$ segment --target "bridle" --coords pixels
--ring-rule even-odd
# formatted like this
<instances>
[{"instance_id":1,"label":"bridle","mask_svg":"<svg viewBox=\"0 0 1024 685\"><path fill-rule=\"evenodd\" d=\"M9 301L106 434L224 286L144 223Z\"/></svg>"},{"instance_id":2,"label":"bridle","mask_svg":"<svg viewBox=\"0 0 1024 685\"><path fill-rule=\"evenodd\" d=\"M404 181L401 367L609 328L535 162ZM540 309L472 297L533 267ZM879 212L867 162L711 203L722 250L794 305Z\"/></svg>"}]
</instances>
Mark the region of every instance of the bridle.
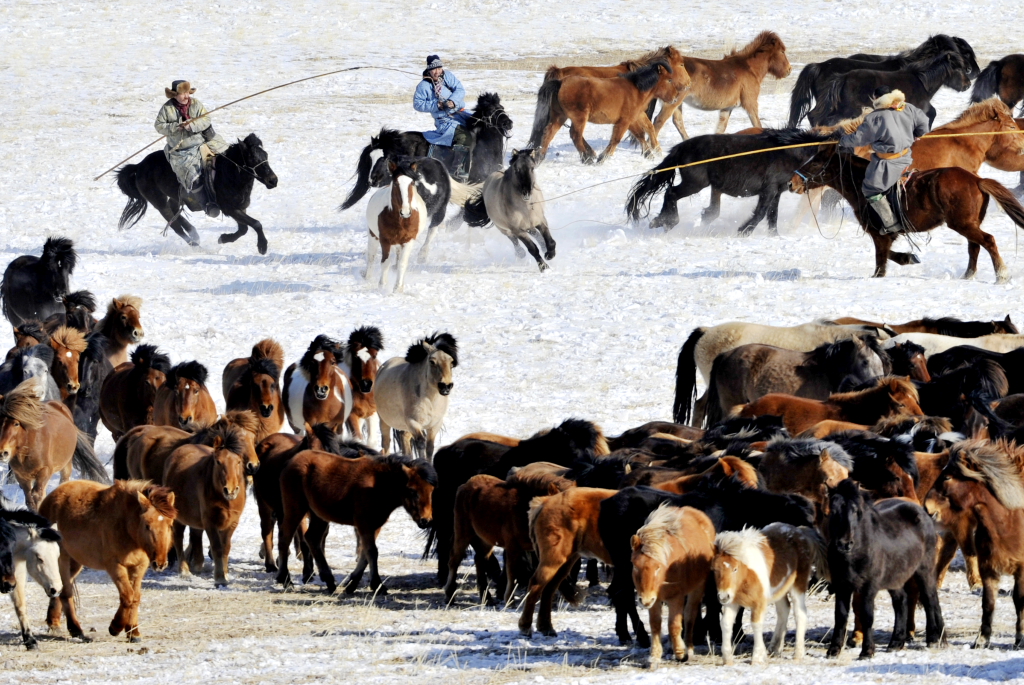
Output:
<instances>
[{"instance_id":1,"label":"bridle","mask_svg":"<svg viewBox=\"0 0 1024 685\"><path fill-rule=\"evenodd\" d=\"M242 172L261 182L263 182L256 173L256 170L261 166L268 163L270 159L265 159L254 165L244 164L239 164L225 154L217 155L218 158L224 159L232 164Z\"/></svg>"}]
</instances>

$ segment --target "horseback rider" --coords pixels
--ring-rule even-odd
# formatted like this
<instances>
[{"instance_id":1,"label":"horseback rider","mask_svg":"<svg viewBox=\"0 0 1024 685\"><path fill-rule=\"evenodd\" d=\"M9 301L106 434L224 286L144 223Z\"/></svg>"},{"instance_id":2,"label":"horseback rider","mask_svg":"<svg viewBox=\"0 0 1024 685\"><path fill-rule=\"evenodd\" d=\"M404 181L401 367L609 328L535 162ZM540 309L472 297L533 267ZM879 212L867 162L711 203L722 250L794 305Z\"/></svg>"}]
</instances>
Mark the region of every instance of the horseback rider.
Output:
<instances>
[{"instance_id":1,"label":"horseback rider","mask_svg":"<svg viewBox=\"0 0 1024 685\"><path fill-rule=\"evenodd\" d=\"M851 150L856 147L871 146L872 154L862 186L862 191L869 201L869 205L879 217L883 225L879 233L884 235L899 232L902 227L886 197L886 193L897 183L903 173L912 163L911 145L930 130L928 118L918 107L906 102L904 93L884 85L876 88L872 95L873 111L869 113L856 131L842 136L839 143L840 148Z\"/></svg>"},{"instance_id":2,"label":"horseback rider","mask_svg":"<svg viewBox=\"0 0 1024 685\"><path fill-rule=\"evenodd\" d=\"M184 80L176 80L164 91L168 99L160 109L155 122L156 131L166 136L165 155L181 186L181 197L192 211L205 211L208 216L217 217L220 212L214 192L214 158L228 149L227 143L213 128L205 106L191 95L197 90Z\"/></svg>"},{"instance_id":3,"label":"horseback rider","mask_svg":"<svg viewBox=\"0 0 1024 685\"><path fill-rule=\"evenodd\" d=\"M438 55L429 55L426 60L427 65L423 73L423 79L418 85L414 94L413 106L416 111L430 113L434 119L436 130L423 133L426 141L432 145L431 152L435 151L433 146L450 147L452 153L449 167L456 180L464 181L468 178L471 135L463 125L467 123L469 114L464 109L465 89L457 77L451 72L446 72Z\"/></svg>"}]
</instances>

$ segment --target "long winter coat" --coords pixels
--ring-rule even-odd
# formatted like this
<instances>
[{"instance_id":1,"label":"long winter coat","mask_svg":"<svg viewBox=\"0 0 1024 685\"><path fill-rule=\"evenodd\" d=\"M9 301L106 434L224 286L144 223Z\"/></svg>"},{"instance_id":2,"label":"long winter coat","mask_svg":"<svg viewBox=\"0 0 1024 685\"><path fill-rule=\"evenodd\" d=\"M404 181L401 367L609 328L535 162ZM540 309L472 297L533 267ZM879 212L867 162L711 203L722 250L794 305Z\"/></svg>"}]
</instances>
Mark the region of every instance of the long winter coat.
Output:
<instances>
[{"instance_id":1,"label":"long winter coat","mask_svg":"<svg viewBox=\"0 0 1024 685\"><path fill-rule=\"evenodd\" d=\"M468 116L463 110L465 105L465 89L457 77L450 72L445 71L442 75L443 84L440 99L435 92L433 83L427 76L421 81L415 90L413 105L416 111L429 113L434 117L436 131L424 132L424 136L428 143L451 147L457 126L466 123ZM450 99L456 106L455 110L440 110L437 104Z\"/></svg>"},{"instance_id":2,"label":"long winter coat","mask_svg":"<svg viewBox=\"0 0 1024 685\"><path fill-rule=\"evenodd\" d=\"M870 146L874 152L895 153L910 149L915 140L929 131L928 118L918 107L906 102L901 109L877 109L869 114L854 133L843 135L840 141L840 148L849 149L861 146ZM902 173L913 161L910 151L896 159L886 160L873 153L862 186L863 194L868 197L884 193L897 183Z\"/></svg>"},{"instance_id":3,"label":"long winter coat","mask_svg":"<svg viewBox=\"0 0 1024 685\"><path fill-rule=\"evenodd\" d=\"M214 154L220 154L226 151L228 146L225 140L218 134L207 140L203 133L212 125L205 106L193 96L189 105L189 123L185 129L179 127L184 120L172 99L167 100L160 110L155 122L157 132L166 136L165 154L180 183L186 188L191 188L200 175L202 159L199 148L205 142Z\"/></svg>"}]
</instances>

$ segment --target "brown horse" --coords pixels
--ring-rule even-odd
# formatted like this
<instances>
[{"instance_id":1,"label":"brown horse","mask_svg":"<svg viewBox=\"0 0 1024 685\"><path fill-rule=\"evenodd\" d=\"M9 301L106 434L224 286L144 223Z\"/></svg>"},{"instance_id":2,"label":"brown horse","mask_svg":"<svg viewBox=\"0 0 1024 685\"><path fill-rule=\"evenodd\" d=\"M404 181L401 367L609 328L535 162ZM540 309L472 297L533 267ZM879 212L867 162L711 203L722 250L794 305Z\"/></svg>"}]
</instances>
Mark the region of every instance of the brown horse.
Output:
<instances>
[{"instance_id":1,"label":"brown horse","mask_svg":"<svg viewBox=\"0 0 1024 685\"><path fill-rule=\"evenodd\" d=\"M106 571L118 589L121 603L109 627L110 634L116 636L123 630L130 642L141 642L138 620L142 580L150 564L162 571L166 566L172 539L171 527L176 515L174 492L140 481L118 481L110 487L87 481L74 481L59 486L43 500L40 511L61 530L62 535L60 563L63 588L59 598L51 599L46 622L51 630L58 629L62 608L67 620L67 627L71 637L87 642L92 640L83 630L77 614L74 581L83 566Z\"/></svg>"},{"instance_id":2,"label":"brown horse","mask_svg":"<svg viewBox=\"0 0 1024 685\"><path fill-rule=\"evenodd\" d=\"M617 147L628 130L641 142L645 157L661 151L656 132L644 112L648 104L656 98L673 103L680 101L691 82L686 70L659 59L640 69L611 78L571 76L563 80L553 79L545 81L538 94L537 112L549 112L546 120L540 115L535 123L534 132L535 137L540 123L546 125L540 138L540 154L543 158L551 141L567 120L571 122L570 136L584 163L600 163L614 155ZM609 143L605 150L598 156L584 138L584 130L588 123L613 125Z\"/></svg>"},{"instance_id":3,"label":"brown horse","mask_svg":"<svg viewBox=\"0 0 1024 685\"><path fill-rule=\"evenodd\" d=\"M157 390L153 410L153 424L173 426L192 432L213 423L217 417L217 410L213 399L205 384L208 374L206 367L196 361L178 363L167 374L165 383Z\"/></svg>"},{"instance_id":4,"label":"brown horse","mask_svg":"<svg viewBox=\"0 0 1024 685\"><path fill-rule=\"evenodd\" d=\"M11 359L18 349L31 347L41 344L48 344L49 340L49 335L38 320L29 320L13 328L13 333L15 340L15 346L8 351L6 358Z\"/></svg>"},{"instance_id":5,"label":"brown horse","mask_svg":"<svg viewBox=\"0 0 1024 685\"><path fill-rule=\"evenodd\" d=\"M98 461L89 439L75 427L70 410L59 401L41 402L38 381L33 378L23 382L5 396L0 396L0 462L6 463L23 491L27 507L36 512L46 494L47 484L54 473L59 473L62 484L71 478L73 466L79 468L80 477L105 483L110 481L102 464Z\"/></svg>"},{"instance_id":6,"label":"brown horse","mask_svg":"<svg viewBox=\"0 0 1024 685\"><path fill-rule=\"evenodd\" d=\"M818 523L822 522L827 514L828 489L835 487L849 476L854 464L849 455L836 444L816 439L796 439L776 438L770 442L761 459L758 469L766 489L773 492L801 494L814 503Z\"/></svg>"},{"instance_id":7,"label":"brown horse","mask_svg":"<svg viewBox=\"0 0 1024 685\"><path fill-rule=\"evenodd\" d=\"M455 506L455 534L449 560L449 573L445 589L446 601L450 603L457 589L459 567L469 546L473 545L480 601L492 602L487 588L488 580L486 562L496 546L503 548L506 576L503 604L508 606L517 584L524 585L528 578L526 553L533 551L529 530L528 511L532 497L555 494L575 486L575 482L556 474L563 468L556 465L539 462L519 469L505 481L486 474L478 474L457 489ZM541 470L538 464L547 464L548 470Z\"/></svg>"},{"instance_id":8,"label":"brown horse","mask_svg":"<svg viewBox=\"0 0 1024 685\"><path fill-rule=\"evenodd\" d=\"M917 140L912 146L913 162L910 168L922 170L949 167L959 167L977 173L984 162L1002 171L1024 171L1024 133L1018 126L1009 107L998 99L993 98L971 105L954 121L936 128L929 134ZM984 135L949 138L937 137L944 134L993 132L1018 131L1018 135Z\"/></svg>"},{"instance_id":9,"label":"brown horse","mask_svg":"<svg viewBox=\"0 0 1024 685\"><path fill-rule=\"evenodd\" d=\"M670 480L662 481L652 485L656 489L676 494L683 494L693 491L703 482L720 482L735 475L738 482L743 483L746 487L759 488L758 470L752 465L735 456L724 456L708 469L700 473L681 476Z\"/></svg>"},{"instance_id":10,"label":"brown horse","mask_svg":"<svg viewBox=\"0 0 1024 685\"><path fill-rule=\"evenodd\" d=\"M324 422L336 430L344 427L352 408L352 381L339 365L344 362L345 346L325 335L319 335L311 343L298 363L290 365L285 371L282 398L288 422L294 432L301 434L305 424L314 425Z\"/></svg>"},{"instance_id":11,"label":"brown horse","mask_svg":"<svg viewBox=\"0 0 1024 685\"><path fill-rule=\"evenodd\" d=\"M861 325L877 327L881 330L889 329L897 334L912 333L929 333L939 335L970 338L1002 333L1009 334L1020 334L1019 330L1007 314L1004 320L982 321L963 321L951 317L933 318L924 318L899 324L876 323L852 317L844 317L828 320L832 323L839 325Z\"/></svg>"},{"instance_id":12,"label":"brown horse","mask_svg":"<svg viewBox=\"0 0 1024 685\"><path fill-rule=\"evenodd\" d=\"M892 376L878 378L874 387L858 391L834 394L824 401L809 400L783 394L769 394L752 403L743 405L738 416L746 418L768 415L782 417L785 426L791 434L799 434L821 421L830 420L844 421L864 425L872 425L884 417L899 414L922 415L917 389L909 379Z\"/></svg>"},{"instance_id":13,"label":"brown horse","mask_svg":"<svg viewBox=\"0 0 1024 685\"><path fill-rule=\"evenodd\" d=\"M554 592L570 570L581 557L597 559L611 565L613 561L602 539L598 526L601 502L617 493L614 489L575 487L551 496L534 498L530 505L529 514L530 534L538 559L537 567L531 579L518 626L521 634L528 637L532 635L534 608L540 600L536 629L544 636L557 636L550 619Z\"/></svg>"},{"instance_id":14,"label":"brown horse","mask_svg":"<svg viewBox=\"0 0 1024 685\"><path fill-rule=\"evenodd\" d=\"M293 586L288 568L289 546L303 518L308 514L310 519L306 539L328 592L333 593L337 585L323 551L323 540L330 522L354 526L358 542L357 566L342 584L347 594L354 593L368 564L371 568L370 587L377 594L387 594L378 571L376 538L392 512L403 506L420 528L428 528L432 519L432 494L437 482L437 473L429 462L400 455L348 459L324 452L308 450L294 456L284 468L280 478L283 515L279 525L279 570L277 581L289 588Z\"/></svg>"},{"instance_id":15,"label":"brown horse","mask_svg":"<svg viewBox=\"0 0 1024 685\"><path fill-rule=\"evenodd\" d=\"M209 538L214 567L214 586L228 586L228 561L233 533L239 522L246 500L246 486L243 462L246 450L240 430L232 427L223 427L213 432L212 446L188 444L179 447L169 456L165 465L163 484L175 492L178 511L174 525L174 545L181 575L201 572L204 565L201 540L204 530ZM184 548L185 527L190 527L190 543L188 549Z\"/></svg>"},{"instance_id":16,"label":"brown horse","mask_svg":"<svg viewBox=\"0 0 1024 685\"><path fill-rule=\"evenodd\" d=\"M76 394L80 386L79 379L79 357L86 350L87 344L85 336L77 329L66 326L60 326L49 338L49 344L54 351L54 359L51 369L51 373L60 391L62 400L69 404L69 398Z\"/></svg>"},{"instance_id":17,"label":"brown horse","mask_svg":"<svg viewBox=\"0 0 1024 685\"><path fill-rule=\"evenodd\" d=\"M976 80L971 96L972 101L977 101L996 96L1011 109L1024 99L1024 54L1010 54L998 60L992 61L981 73Z\"/></svg>"},{"instance_id":18,"label":"brown horse","mask_svg":"<svg viewBox=\"0 0 1024 685\"><path fill-rule=\"evenodd\" d=\"M250 357L234 359L226 365L222 377L222 385L226 410L250 410L260 421L255 437L256 443L280 431L285 419L285 409L281 394L280 378L284 363L284 351L281 345L272 339L264 339L253 346Z\"/></svg>"},{"instance_id":19,"label":"brown horse","mask_svg":"<svg viewBox=\"0 0 1024 685\"><path fill-rule=\"evenodd\" d=\"M1001 575L1014 576L1013 600L1016 612L1015 649L1024 645L1024 518L1024 448L1007 442L991 443L979 441L964 441L951 447L949 460L925 501L925 509L955 535L966 557L968 553L977 553L983 587L982 602L982 626L974 647L990 647L992 631L992 622Z\"/></svg>"},{"instance_id":20,"label":"brown horse","mask_svg":"<svg viewBox=\"0 0 1024 685\"><path fill-rule=\"evenodd\" d=\"M100 393L100 418L115 441L136 425L153 424L154 406L157 392L164 384L171 367L169 357L152 345L140 345L132 352L131 361L118 367L104 379Z\"/></svg>"},{"instance_id":21,"label":"brown horse","mask_svg":"<svg viewBox=\"0 0 1024 685\"><path fill-rule=\"evenodd\" d=\"M662 657L661 623L663 602L669 606L668 631L677 661L689 661L693 656L694 630L715 552L715 526L704 512L694 508L662 505L648 517L645 523L631 539L632 576L640 604L649 610L651 637L650 666L654 669Z\"/></svg>"},{"instance_id":22,"label":"brown horse","mask_svg":"<svg viewBox=\"0 0 1024 685\"><path fill-rule=\"evenodd\" d=\"M128 346L138 344L144 337L140 311L142 304L142 298L130 295L123 295L113 299L109 305L105 317L98 322L96 330L104 335L106 341L105 352L108 360L115 369L120 365L127 362L129 358L127 351Z\"/></svg>"},{"instance_id":23,"label":"brown horse","mask_svg":"<svg viewBox=\"0 0 1024 685\"><path fill-rule=\"evenodd\" d=\"M1005 283L1010 277L993 236L980 229L991 197L1016 225L1024 229L1024 208L1008 189L996 181L979 177L971 172L960 168L943 168L915 172L905 184L906 197L904 214L914 233L930 231L944 224L967 239L969 261L963 279L971 279L976 275L978 254L983 246L992 260L998 283ZM836 151L838 146L828 146L804 165L793 178L790 188L797 192L829 185L839 192L853 208L858 221L874 242L876 263L873 277L884 277L888 259L900 264L915 263L916 255L890 251L897 234L882 235L878 231L876 218L861 190L868 162L858 157Z\"/></svg>"},{"instance_id":24,"label":"brown horse","mask_svg":"<svg viewBox=\"0 0 1024 685\"><path fill-rule=\"evenodd\" d=\"M353 331L348 338L344 358L352 385L352 407L346 426L355 439L374 446L378 443L375 437L373 424L377 411L373 388L381 363L378 359L378 353L384 349L383 336L379 328L372 326L363 326Z\"/></svg>"},{"instance_id":25,"label":"brown horse","mask_svg":"<svg viewBox=\"0 0 1024 685\"><path fill-rule=\"evenodd\" d=\"M654 122L654 129L658 134L670 116L684 141L689 137L683 124L682 102L702 110L719 110L719 122L715 133L722 134L726 130L732 110L739 105L745 110L754 128L762 128L758 110L758 100L763 79L769 74L778 79L786 78L793 70L786 54L786 46L778 35L770 31L764 31L742 49L733 51L720 60L710 60L684 56L684 66L689 75L691 84L685 99L671 105L665 103Z\"/></svg>"}]
</instances>

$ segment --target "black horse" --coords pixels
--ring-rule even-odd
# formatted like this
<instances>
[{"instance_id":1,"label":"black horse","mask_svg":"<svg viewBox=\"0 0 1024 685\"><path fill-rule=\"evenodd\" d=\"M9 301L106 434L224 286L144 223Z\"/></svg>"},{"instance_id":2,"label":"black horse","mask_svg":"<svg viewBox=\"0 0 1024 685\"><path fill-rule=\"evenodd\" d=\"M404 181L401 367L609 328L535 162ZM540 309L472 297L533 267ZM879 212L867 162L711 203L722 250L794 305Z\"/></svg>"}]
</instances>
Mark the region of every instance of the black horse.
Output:
<instances>
[{"instance_id":1,"label":"black horse","mask_svg":"<svg viewBox=\"0 0 1024 685\"><path fill-rule=\"evenodd\" d=\"M78 429L86 434L95 442L100 415L100 398L103 382L113 370L105 352L107 340L102 333L96 332L88 336L86 350L79 356L79 377L80 387L77 393L72 396L74 404L70 406L72 410L74 421Z\"/></svg>"},{"instance_id":2,"label":"black horse","mask_svg":"<svg viewBox=\"0 0 1024 685\"><path fill-rule=\"evenodd\" d=\"M62 299L65 311L61 313L54 314L43 321L43 325L47 332L51 333L61 326L65 325L77 329L86 334L91 332L98 322L94 315L97 306L94 294L86 289L66 294Z\"/></svg>"},{"instance_id":3,"label":"black horse","mask_svg":"<svg viewBox=\"0 0 1024 685\"><path fill-rule=\"evenodd\" d=\"M465 127L471 133L469 183L473 184L480 183L493 172L501 170L504 158L504 145L512 130L512 121L505 111L498 95L494 93L483 93L478 98L476 108ZM340 207L341 211L350 208L364 196L371 187L382 187L391 183L391 179L385 159L390 155L425 157L429 155L431 145L427 142L422 132L416 131L401 132L384 127L377 136L373 136L360 155L356 173L356 183Z\"/></svg>"},{"instance_id":4,"label":"black horse","mask_svg":"<svg viewBox=\"0 0 1024 685\"><path fill-rule=\"evenodd\" d=\"M16 258L6 268L0 288L0 299L4 316L16 327L28 320L44 321L52 315L65 313L63 298L68 295L70 288L70 279L77 262L77 254L70 239L62 237L51 237L46 240L41 257L25 255Z\"/></svg>"},{"instance_id":5,"label":"black horse","mask_svg":"<svg viewBox=\"0 0 1024 685\"><path fill-rule=\"evenodd\" d=\"M218 204L224 215L236 220L238 230L234 233L221 234L218 243L234 242L245 234L250 226L257 233L257 247L260 254L266 254L268 244L261 223L247 214L245 210L249 207L254 180L258 180L270 190L277 186L278 178L271 168L262 143L255 133L250 133L246 138L230 145L227 151L216 158L215 189ZM157 151L148 155L138 164L126 165L117 171L117 184L121 191L130 198L122 213L118 228L130 228L143 218L147 209L147 202L157 209L175 232L191 246L199 246L199 236L194 226L183 216L177 179L163 152Z\"/></svg>"},{"instance_id":6,"label":"black horse","mask_svg":"<svg viewBox=\"0 0 1024 685\"><path fill-rule=\"evenodd\" d=\"M927 62L914 65L895 71L882 71L872 68L853 70L835 77L829 84L807 116L812 126L828 126L843 120L859 117L864 107L870 108L872 103L872 93L880 84L903 91L907 102L916 106L927 114L930 124L934 122L937 113L930 101L942 86L961 92L971 87L971 67L959 53L946 52Z\"/></svg>"},{"instance_id":7,"label":"black horse","mask_svg":"<svg viewBox=\"0 0 1024 685\"><path fill-rule=\"evenodd\" d=\"M748 236L767 215L770 235L777 235L779 201L795 171L812 157L817 149L813 146L767 152L711 162L669 171L672 167L733 154L823 140L827 137L819 132L790 129L768 130L758 134L717 134L697 136L675 145L659 165L641 177L632 188L627 199L626 212L631 220L637 221L648 215L653 196L664 189L665 195L661 213L650 222L650 226L671 228L679 222L677 202L710 186L712 190L712 204L702 213L702 223L707 224L715 220L720 213L720 198L722 194L738 197L758 196L758 202L753 214L739 229L740 234ZM678 174L679 185L671 185Z\"/></svg>"},{"instance_id":8,"label":"black horse","mask_svg":"<svg viewBox=\"0 0 1024 685\"><path fill-rule=\"evenodd\" d=\"M631 539L645 522L648 516L665 503L678 507L691 506L709 515L718 532L740 530L745 527L761 528L773 522L782 522L798 526L812 526L814 518L814 505L800 495L774 493L747 487L734 477L718 483L704 483L694 492L678 495L647 487L627 487L602 502L599 518L599 532L613 562L614 574L607 592L616 610L616 633L622 645L632 641L627 624L627 616L633 627L639 647L650 647L650 639L637 612L632 574ZM718 614L720 607L715 590L705 594L707 609L707 624L712 641L721 642Z\"/></svg>"},{"instance_id":9,"label":"black horse","mask_svg":"<svg viewBox=\"0 0 1024 685\"><path fill-rule=\"evenodd\" d=\"M940 34L931 36L915 48L893 55L857 54L846 57L837 57L818 63L809 63L801 71L791 95L789 126L796 128L811 109L815 101L836 76L858 69L869 69L877 71L893 71L921 65L940 55L950 53L960 54L970 67L969 78L977 78L980 72L973 49L964 39Z\"/></svg>"},{"instance_id":10,"label":"black horse","mask_svg":"<svg viewBox=\"0 0 1024 685\"><path fill-rule=\"evenodd\" d=\"M888 590L892 598L895 616L894 626L889 644L889 651L903 649L908 637L907 623L909 611L907 588L915 582L927 617L926 639L928 647L945 644L943 620L937 594L935 567L936 532L932 520L920 505L908 501L891 499L875 504L866 499L856 483L847 478L829 495L830 513L827 521L829 542L828 557L832 589L836 596L835 623L828 656L838 657L846 641L848 617L853 594L857 592L863 639L860 658L871 658L875 652L873 629L875 596L881 590Z\"/></svg>"},{"instance_id":11,"label":"black horse","mask_svg":"<svg viewBox=\"0 0 1024 685\"><path fill-rule=\"evenodd\" d=\"M1007 382L1007 389L1006 394L1013 394L1024 393L1024 348L1020 348L1004 353L994 352L969 345L960 345L928 357L927 364L930 373L934 376L942 375L963 367L972 365L982 359L990 360L998 364L1004 372Z\"/></svg>"}]
</instances>

